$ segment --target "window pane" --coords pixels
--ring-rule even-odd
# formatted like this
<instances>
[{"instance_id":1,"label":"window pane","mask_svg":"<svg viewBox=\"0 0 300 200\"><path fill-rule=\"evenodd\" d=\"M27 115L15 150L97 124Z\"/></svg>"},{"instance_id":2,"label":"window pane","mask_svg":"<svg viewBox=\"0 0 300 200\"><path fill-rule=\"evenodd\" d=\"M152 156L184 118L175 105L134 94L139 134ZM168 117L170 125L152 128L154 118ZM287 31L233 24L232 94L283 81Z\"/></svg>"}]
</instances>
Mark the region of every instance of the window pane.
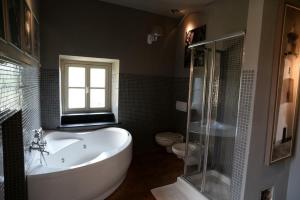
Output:
<instances>
[{"instance_id":1,"label":"window pane","mask_svg":"<svg viewBox=\"0 0 300 200\"><path fill-rule=\"evenodd\" d=\"M93 108L101 108L105 107L105 89L91 89L90 92L90 107Z\"/></svg>"},{"instance_id":2,"label":"window pane","mask_svg":"<svg viewBox=\"0 0 300 200\"><path fill-rule=\"evenodd\" d=\"M68 76L70 77L68 77L69 83L69 87L85 87L85 68L83 67L68 67L69 72Z\"/></svg>"},{"instance_id":3,"label":"window pane","mask_svg":"<svg viewBox=\"0 0 300 200\"><path fill-rule=\"evenodd\" d=\"M90 71L90 86L93 87L103 87L104 89L105 85L105 77L106 79L105 74L106 74L105 71L107 70L103 69L95 68L91 68Z\"/></svg>"},{"instance_id":4,"label":"window pane","mask_svg":"<svg viewBox=\"0 0 300 200\"><path fill-rule=\"evenodd\" d=\"M79 108L85 108L85 89L70 88L69 91L68 102L68 106L70 109Z\"/></svg>"}]
</instances>

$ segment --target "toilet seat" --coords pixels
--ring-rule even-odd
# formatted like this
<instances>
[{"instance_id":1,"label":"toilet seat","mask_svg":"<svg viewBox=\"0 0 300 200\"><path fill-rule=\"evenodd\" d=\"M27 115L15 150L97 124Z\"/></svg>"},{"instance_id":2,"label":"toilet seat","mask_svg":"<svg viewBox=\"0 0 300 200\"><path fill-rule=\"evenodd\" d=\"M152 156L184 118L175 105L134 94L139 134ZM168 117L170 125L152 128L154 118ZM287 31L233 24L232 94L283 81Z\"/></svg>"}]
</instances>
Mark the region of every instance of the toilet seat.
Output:
<instances>
[{"instance_id":1,"label":"toilet seat","mask_svg":"<svg viewBox=\"0 0 300 200\"><path fill-rule=\"evenodd\" d=\"M171 147L174 143L179 143L183 141L184 137L180 133L168 132L160 132L162 133L158 133L155 135L155 139L158 144L167 148L167 150L170 154L172 152Z\"/></svg>"},{"instance_id":2,"label":"toilet seat","mask_svg":"<svg viewBox=\"0 0 300 200\"><path fill-rule=\"evenodd\" d=\"M186 148L186 143L175 143L177 144L173 144L172 147L172 151L176 156L177 154L177 157L182 159L183 157L184 159ZM189 152L189 154L195 150L196 149L196 145L194 144L188 144Z\"/></svg>"}]
</instances>

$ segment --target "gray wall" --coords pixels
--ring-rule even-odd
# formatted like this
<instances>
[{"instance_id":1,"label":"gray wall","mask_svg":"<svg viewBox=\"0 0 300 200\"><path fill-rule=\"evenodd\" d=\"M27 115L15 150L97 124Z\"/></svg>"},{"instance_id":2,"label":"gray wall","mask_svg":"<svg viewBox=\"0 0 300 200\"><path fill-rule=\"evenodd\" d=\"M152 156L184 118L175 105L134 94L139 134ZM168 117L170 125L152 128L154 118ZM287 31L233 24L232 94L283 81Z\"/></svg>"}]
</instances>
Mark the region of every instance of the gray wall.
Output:
<instances>
[{"instance_id":1,"label":"gray wall","mask_svg":"<svg viewBox=\"0 0 300 200\"><path fill-rule=\"evenodd\" d=\"M258 63L254 63L256 59L252 59L252 66L246 66L257 68L257 76L255 98L254 103L253 120L248 164L247 177L245 191L245 200L260 199L261 191L274 186L274 199L286 199L286 195L289 172L289 159L281 161L269 166L265 165L265 156L267 140L268 111L269 107L270 97L272 68L274 64L273 61L274 55L278 55L273 50L278 48L276 43L274 43L275 39L278 39L278 34L277 25L279 20L278 9L280 4L280 0L266 0L263 2L252 0L252 11L251 15L259 15L260 6L258 9L258 4L263 3L263 10L262 21L258 23L255 23L256 29L262 28L258 49L250 49L254 51L246 51L245 55L259 52ZM255 43L255 40L250 42Z\"/></svg>"},{"instance_id":2,"label":"gray wall","mask_svg":"<svg viewBox=\"0 0 300 200\"><path fill-rule=\"evenodd\" d=\"M299 171L300 167L300 132L298 127L298 131L297 133L295 147L294 152L294 156L291 161L288 184L287 196L287 200L298 200L300 196L299 186L300 184L300 175ZM299 123L298 121L298 125L299 127Z\"/></svg>"},{"instance_id":3,"label":"gray wall","mask_svg":"<svg viewBox=\"0 0 300 200\"><path fill-rule=\"evenodd\" d=\"M105 3L95 0L91 0L88 2L81 0L71 2L66 0L43 0L41 3L41 62L43 68L50 68L58 69L59 54L69 55L73 55L103 58L112 58L120 60L120 73L167 76L172 76L173 71L174 51L175 46L173 41L177 20L136 10ZM146 43L147 35L157 26L162 27L163 35L159 41L149 45Z\"/></svg>"},{"instance_id":4,"label":"gray wall","mask_svg":"<svg viewBox=\"0 0 300 200\"><path fill-rule=\"evenodd\" d=\"M133 153L137 153L140 151L151 151L155 145L154 136L156 132L173 130L173 124L171 112L171 103L173 87L172 77L147 76L128 74L120 74L119 81L119 121L122 122L120 126L132 133L134 147L139 150Z\"/></svg>"},{"instance_id":5,"label":"gray wall","mask_svg":"<svg viewBox=\"0 0 300 200\"><path fill-rule=\"evenodd\" d=\"M65 0L47 0L41 2L41 61L42 67L41 80L42 126L47 129L53 129L60 125L59 72L59 55L68 55L120 59L119 118L121 125L132 133L134 140L134 147L142 151L150 150L155 146L154 137L155 132L171 130L172 110L173 71L175 51L176 28L178 20L145 12L92 0L88 3L83 0L72 2ZM147 34L158 26L162 29L164 35L151 45L146 44Z\"/></svg>"}]
</instances>

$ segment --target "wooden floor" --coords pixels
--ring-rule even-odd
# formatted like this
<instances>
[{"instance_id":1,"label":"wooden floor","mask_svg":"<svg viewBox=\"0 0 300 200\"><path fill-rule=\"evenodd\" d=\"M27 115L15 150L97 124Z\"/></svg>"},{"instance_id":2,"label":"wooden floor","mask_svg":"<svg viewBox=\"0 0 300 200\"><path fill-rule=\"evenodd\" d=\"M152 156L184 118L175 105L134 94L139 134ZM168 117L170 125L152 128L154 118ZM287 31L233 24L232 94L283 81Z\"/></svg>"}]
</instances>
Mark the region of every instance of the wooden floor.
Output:
<instances>
[{"instance_id":1,"label":"wooden floor","mask_svg":"<svg viewBox=\"0 0 300 200\"><path fill-rule=\"evenodd\" d=\"M128 172L128 174L125 180L122 184L107 200L155 200L150 191L151 189L165 185L170 184L175 182L177 177L183 174L183 160L178 159L174 154L170 154L165 151L165 149L161 149L153 152L140 155L133 156L133 160Z\"/></svg>"}]
</instances>

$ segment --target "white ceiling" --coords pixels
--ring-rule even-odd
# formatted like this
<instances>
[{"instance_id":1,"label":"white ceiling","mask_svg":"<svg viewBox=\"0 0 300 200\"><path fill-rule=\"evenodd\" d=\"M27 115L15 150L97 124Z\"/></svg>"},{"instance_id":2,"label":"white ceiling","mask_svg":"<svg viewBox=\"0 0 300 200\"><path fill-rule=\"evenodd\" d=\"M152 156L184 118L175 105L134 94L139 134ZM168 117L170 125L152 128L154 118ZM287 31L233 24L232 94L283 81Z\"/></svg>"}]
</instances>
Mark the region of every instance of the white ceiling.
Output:
<instances>
[{"instance_id":1,"label":"white ceiling","mask_svg":"<svg viewBox=\"0 0 300 200\"><path fill-rule=\"evenodd\" d=\"M161 15L163 15L171 17L178 17L183 15L187 13L194 12L200 9L204 6L211 3L216 0L99 0L105 2L119 5L149 12ZM181 11L183 12L180 14L175 15L171 13L170 9L177 9Z\"/></svg>"}]
</instances>

